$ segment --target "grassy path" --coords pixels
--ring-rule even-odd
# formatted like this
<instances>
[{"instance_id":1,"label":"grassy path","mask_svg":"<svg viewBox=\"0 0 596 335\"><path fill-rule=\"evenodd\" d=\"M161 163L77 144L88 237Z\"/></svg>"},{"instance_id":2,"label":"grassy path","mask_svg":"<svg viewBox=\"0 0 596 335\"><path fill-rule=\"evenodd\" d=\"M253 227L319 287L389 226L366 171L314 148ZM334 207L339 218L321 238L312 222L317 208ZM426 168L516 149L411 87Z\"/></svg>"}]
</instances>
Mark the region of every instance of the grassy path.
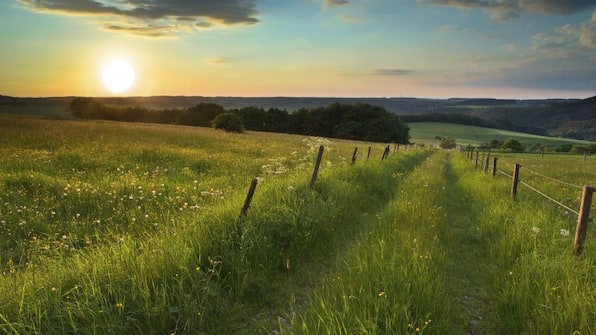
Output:
<instances>
[{"instance_id":1,"label":"grassy path","mask_svg":"<svg viewBox=\"0 0 596 335\"><path fill-rule=\"evenodd\" d=\"M447 277L450 299L457 307L451 317L451 324L459 330L453 334L496 334L492 300L485 288L486 277L490 275L490 269L487 265L490 261L484 242L481 238L479 223L482 215L480 205L474 201L473 196L464 190L459 184L462 174L454 171L453 167L446 157L446 167L444 172L447 186L445 191L449 199L446 210L447 215L444 221L447 228L443 237L446 248Z\"/></svg>"},{"instance_id":2,"label":"grassy path","mask_svg":"<svg viewBox=\"0 0 596 335\"><path fill-rule=\"evenodd\" d=\"M289 334L348 334L359 333L382 334L496 334L493 306L485 285L488 267L486 263L486 248L479 236L477 228L481 208L476 208L471 198L460 185L460 174L454 171L449 156L439 151L405 178L389 204L376 214L376 222L368 233L361 236L347 252L337 256L336 265L321 286L314 290L309 308L294 318L291 327L286 327L285 332Z\"/></svg>"}]
</instances>

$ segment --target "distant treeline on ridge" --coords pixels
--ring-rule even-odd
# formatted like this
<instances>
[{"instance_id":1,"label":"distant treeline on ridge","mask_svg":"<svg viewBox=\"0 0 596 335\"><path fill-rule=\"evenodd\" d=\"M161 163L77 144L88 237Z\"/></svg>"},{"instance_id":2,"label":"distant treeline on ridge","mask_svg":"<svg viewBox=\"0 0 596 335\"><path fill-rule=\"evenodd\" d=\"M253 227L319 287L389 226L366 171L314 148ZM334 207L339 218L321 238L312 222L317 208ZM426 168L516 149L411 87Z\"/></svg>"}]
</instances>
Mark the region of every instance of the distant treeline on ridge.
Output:
<instances>
[{"instance_id":1,"label":"distant treeline on ridge","mask_svg":"<svg viewBox=\"0 0 596 335\"><path fill-rule=\"evenodd\" d=\"M323 107L311 109L302 109L289 113L285 110L271 108L267 110L257 107L245 107L238 109L225 110L222 106L212 103L200 103L192 107L184 109L174 109L152 110L141 107L116 107L103 104L93 98L77 97L70 102L69 108L76 118L89 119L98 119L131 122L142 122L184 125L206 127L211 127L214 119L219 115L225 113L234 113L241 117L244 128L248 130L285 133L379 142L404 143L409 143L409 127L403 123L398 116L389 112L382 107L360 103L349 105L336 103Z\"/></svg>"}]
</instances>

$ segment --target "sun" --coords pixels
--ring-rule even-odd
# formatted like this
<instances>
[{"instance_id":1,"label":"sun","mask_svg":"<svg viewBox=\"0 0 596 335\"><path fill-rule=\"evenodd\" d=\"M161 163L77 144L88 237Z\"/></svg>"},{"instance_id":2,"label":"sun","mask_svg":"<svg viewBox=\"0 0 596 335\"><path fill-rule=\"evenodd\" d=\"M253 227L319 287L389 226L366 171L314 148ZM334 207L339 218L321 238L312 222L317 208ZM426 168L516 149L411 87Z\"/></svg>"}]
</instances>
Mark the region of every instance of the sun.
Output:
<instances>
[{"instance_id":1,"label":"sun","mask_svg":"<svg viewBox=\"0 0 596 335\"><path fill-rule=\"evenodd\" d=\"M126 91L132 87L135 81L135 73L133 67L128 62L121 60L115 60L107 63L104 66L101 73L101 78L104 85L107 89L114 93L121 93Z\"/></svg>"}]
</instances>

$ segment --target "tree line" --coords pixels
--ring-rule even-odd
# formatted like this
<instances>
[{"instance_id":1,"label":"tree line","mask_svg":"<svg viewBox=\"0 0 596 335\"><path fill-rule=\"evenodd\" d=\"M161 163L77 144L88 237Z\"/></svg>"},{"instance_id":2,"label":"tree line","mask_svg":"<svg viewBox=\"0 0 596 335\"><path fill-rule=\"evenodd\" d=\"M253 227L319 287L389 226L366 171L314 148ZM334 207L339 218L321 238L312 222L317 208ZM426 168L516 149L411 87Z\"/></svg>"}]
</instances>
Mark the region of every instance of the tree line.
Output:
<instances>
[{"instance_id":1,"label":"tree line","mask_svg":"<svg viewBox=\"0 0 596 335\"><path fill-rule=\"evenodd\" d=\"M382 107L367 104L359 103L349 105L336 103L323 107L309 109L303 108L290 113L285 110L274 108L265 109L258 107L247 107L227 110L218 104L210 103L201 103L185 109L172 109L154 110L141 107L120 107L105 105L93 98L77 97L70 102L69 108L75 118L88 119L98 119L131 122L144 122L220 128L231 131L253 130L335 138L380 142L403 143L409 143L409 127L396 115L389 112Z\"/></svg>"}]
</instances>

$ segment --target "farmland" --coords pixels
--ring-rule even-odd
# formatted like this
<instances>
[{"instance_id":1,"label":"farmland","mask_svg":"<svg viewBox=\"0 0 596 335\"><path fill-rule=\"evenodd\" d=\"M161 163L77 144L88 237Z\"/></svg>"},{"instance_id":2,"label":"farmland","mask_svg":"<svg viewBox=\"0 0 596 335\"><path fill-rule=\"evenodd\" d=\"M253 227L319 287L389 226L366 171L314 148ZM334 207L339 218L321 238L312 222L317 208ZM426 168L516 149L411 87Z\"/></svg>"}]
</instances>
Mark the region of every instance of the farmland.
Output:
<instances>
[{"instance_id":1,"label":"farmland","mask_svg":"<svg viewBox=\"0 0 596 335\"><path fill-rule=\"evenodd\" d=\"M495 139L502 141L512 138L517 140L523 144L527 149L537 145L547 145L558 146L566 144L575 145L586 145L594 142L562 138L550 137L496 129L462 125L445 123L423 122L417 122L413 123L407 123L411 130L412 141L418 143L432 144L433 143L437 144L439 142L433 137L437 136L442 137L451 137L455 139L458 144L478 146L489 142Z\"/></svg>"},{"instance_id":2,"label":"farmland","mask_svg":"<svg viewBox=\"0 0 596 335\"><path fill-rule=\"evenodd\" d=\"M106 122L46 120L0 115L0 267L0 332L10 334L120 333L137 334L244 334L249 333L326 334L477 334L590 334L596 332L596 228L590 224L583 256L571 256L576 217L522 187L515 203L509 196L510 180L503 175L493 178L475 168L474 163L458 152L403 149L381 162L381 152L386 145L267 133L230 134L206 128ZM596 183L595 157L499 154L500 167L507 172L512 164L522 163L522 178L573 208L579 207L579 193L575 187L561 188L536 172L576 185ZM247 217L238 217L251 178L260 181ZM326 146L318 182L308 187L318 145ZM359 148L356 164L350 165L354 146ZM366 161L366 149L371 146L371 158Z\"/></svg>"}]
</instances>

